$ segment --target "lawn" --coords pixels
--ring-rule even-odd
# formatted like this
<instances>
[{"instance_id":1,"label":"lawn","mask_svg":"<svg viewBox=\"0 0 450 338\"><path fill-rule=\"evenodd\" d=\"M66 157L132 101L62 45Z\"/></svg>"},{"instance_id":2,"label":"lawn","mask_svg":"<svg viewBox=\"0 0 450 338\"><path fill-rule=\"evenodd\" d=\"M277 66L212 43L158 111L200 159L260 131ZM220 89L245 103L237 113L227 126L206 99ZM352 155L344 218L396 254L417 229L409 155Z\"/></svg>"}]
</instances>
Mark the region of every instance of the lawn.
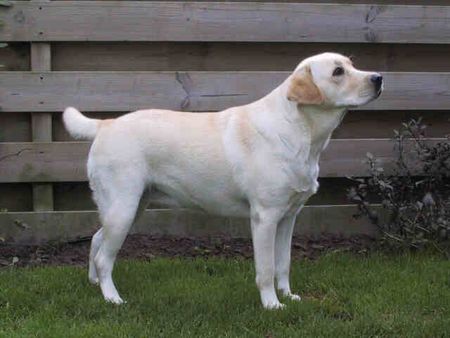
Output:
<instances>
[{"instance_id":1,"label":"lawn","mask_svg":"<svg viewBox=\"0 0 450 338\"><path fill-rule=\"evenodd\" d=\"M288 308L280 311L266 311L261 308L255 284L252 261L240 259L177 259L159 258L148 261L121 261L116 267L115 274L119 292L128 303L120 307L104 303L98 288L88 284L86 269L70 266L59 267L19 268L13 267L0 270L0 337L247 337L369 337L439 337L450 336L450 261L431 254L388 256L373 253L369 257L338 253L329 253L314 261L294 261L292 270L293 288L303 296L303 302L291 302L284 300Z\"/></svg>"}]
</instances>

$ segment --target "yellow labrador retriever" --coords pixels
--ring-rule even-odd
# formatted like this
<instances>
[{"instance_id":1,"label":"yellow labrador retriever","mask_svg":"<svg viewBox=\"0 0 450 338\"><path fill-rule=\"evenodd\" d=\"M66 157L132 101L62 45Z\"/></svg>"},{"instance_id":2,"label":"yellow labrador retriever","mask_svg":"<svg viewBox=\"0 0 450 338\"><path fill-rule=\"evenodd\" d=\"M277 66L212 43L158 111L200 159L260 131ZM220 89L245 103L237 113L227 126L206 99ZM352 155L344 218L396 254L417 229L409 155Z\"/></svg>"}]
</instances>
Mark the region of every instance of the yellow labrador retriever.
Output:
<instances>
[{"instance_id":1,"label":"yellow labrador retriever","mask_svg":"<svg viewBox=\"0 0 450 338\"><path fill-rule=\"evenodd\" d=\"M348 58L335 53L325 53L305 59L282 84L260 100L243 106L230 108L218 113L191 113L152 109L133 112L113 120L89 119L73 108L66 108L63 117L65 126L73 137L93 140L87 164L90 185L99 210L102 228L93 236L90 253L89 278L92 283L99 283L104 297L107 301L119 304L123 302L112 280L112 271L116 256L132 224L151 199L158 198L175 206L200 209L216 215L250 217L256 270L256 282L263 306L268 309L281 308L275 289L275 278L280 293L294 300L300 300L299 296L291 292L289 281L291 239L296 216L309 197L318 190L319 156L326 146L334 129L339 125L348 107L354 107L368 103L380 95L383 87L382 76L378 73L356 70Z\"/></svg>"}]
</instances>

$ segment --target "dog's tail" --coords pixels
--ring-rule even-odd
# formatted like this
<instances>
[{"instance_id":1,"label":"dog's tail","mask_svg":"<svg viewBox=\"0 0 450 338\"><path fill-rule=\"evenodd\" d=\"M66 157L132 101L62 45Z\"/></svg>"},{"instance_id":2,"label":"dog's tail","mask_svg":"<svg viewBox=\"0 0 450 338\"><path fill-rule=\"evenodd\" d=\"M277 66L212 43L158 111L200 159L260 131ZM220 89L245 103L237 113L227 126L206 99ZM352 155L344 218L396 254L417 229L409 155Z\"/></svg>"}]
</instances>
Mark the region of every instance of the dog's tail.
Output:
<instances>
[{"instance_id":1,"label":"dog's tail","mask_svg":"<svg viewBox=\"0 0 450 338\"><path fill-rule=\"evenodd\" d=\"M72 107L67 107L63 114L63 118L64 124L66 128L72 137L79 139L93 140L97 133L99 126L100 120L88 118L82 114L76 109Z\"/></svg>"}]
</instances>

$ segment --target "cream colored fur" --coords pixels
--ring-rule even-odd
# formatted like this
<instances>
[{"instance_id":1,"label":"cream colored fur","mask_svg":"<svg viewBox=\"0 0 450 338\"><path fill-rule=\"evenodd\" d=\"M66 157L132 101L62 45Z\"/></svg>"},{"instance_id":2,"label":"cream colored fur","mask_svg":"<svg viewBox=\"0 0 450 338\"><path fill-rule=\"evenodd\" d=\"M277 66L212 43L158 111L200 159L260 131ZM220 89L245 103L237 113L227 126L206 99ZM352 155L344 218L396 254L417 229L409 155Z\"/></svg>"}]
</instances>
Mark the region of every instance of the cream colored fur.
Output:
<instances>
[{"instance_id":1,"label":"cream colored fur","mask_svg":"<svg viewBox=\"0 0 450 338\"><path fill-rule=\"evenodd\" d=\"M113 120L98 120L86 118L74 108L67 108L63 116L66 127L74 137L93 139L88 161L88 176L99 211L102 227L93 237L90 256L89 278L94 284L99 282L105 300L119 304L123 302L114 285L111 275L116 255L133 223L150 199L158 199L173 206L199 209L215 215L250 218L255 257L256 281L264 308L281 308L275 288L275 280L281 294L295 300L301 299L291 291L289 280L291 238L296 217L306 200L318 190L319 159L334 130L340 123L348 107L367 103L380 95L381 88L376 89L371 77L378 74L356 70L346 57L331 52L305 59L282 84L260 100L244 106L234 107L218 113L191 113L152 109L136 111ZM345 75L333 76L336 67L344 67Z\"/></svg>"}]
</instances>

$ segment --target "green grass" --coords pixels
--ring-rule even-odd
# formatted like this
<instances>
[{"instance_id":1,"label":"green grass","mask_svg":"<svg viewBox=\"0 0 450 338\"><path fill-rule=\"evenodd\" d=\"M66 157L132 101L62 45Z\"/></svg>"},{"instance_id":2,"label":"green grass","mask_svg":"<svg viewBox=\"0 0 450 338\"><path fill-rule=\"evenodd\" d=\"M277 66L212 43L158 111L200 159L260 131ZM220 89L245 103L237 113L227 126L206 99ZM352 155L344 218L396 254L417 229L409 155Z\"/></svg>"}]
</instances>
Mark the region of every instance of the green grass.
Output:
<instances>
[{"instance_id":1,"label":"green grass","mask_svg":"<svg viewBox=\"0 0 450 338\"><path fill-rule=\"evenodd\" d=\"M213 259L156 259L149 262L137 261L122 261L116 266L115 279L122 296L128 303L120 307L104 303L99 289L88 284L86 270L74 267L13 268L0 270L0 337L242 337L370 337L450 337L450 262L440 257L426 254L416 255L387 256L376 254L366 257L337 253L326 255L314 262L293 262L292 287L303 296L303 302L291 302L284 300L288 308L280 311L266 311L261 308L255 284L252 261Z\"/></svg>"}]
</instances>

